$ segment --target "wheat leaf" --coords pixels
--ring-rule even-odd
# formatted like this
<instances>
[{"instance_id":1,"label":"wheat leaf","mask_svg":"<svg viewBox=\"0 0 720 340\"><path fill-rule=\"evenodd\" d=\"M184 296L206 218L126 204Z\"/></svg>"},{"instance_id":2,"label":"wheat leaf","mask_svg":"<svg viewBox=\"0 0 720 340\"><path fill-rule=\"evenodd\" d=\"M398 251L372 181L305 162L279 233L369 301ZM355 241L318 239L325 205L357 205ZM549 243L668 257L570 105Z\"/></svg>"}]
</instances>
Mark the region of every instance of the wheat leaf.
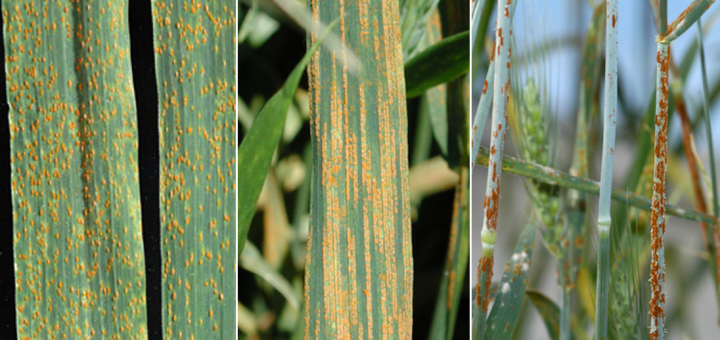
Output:
<instances>
[{"instance_id":1,"label":"wheat leaf","mask_svg":"<svg viewBox=\"0 0 720 340\"><path fill-rule=\"evenodd\" d=\"M553 301L540 292L528 290L525 293L535 307L545 323L549 335L552 340L559 340L560 320L560 309Z\"/></svg>"},{"instance_id":2,"label":"wheat leaf","mask_svg":"<svg viewBox=\"0 0 720 340\"><path fill-rule=\"evenodd\" d=\"M530 221L521 234L517 242L512 256L506 265L495 300L487 321L485 339L502 340L510 339L520 314L521 306L525 297L525 291L529 275L532 253L534 248L535 234L538 223L535 221Z\"/></svg>"},{"instance_id":3,"label":"wheat leaf","mask_svg":"<svg viewBox=\"0 0 720 340\"><path fill-rule=\"evenodd\" d=\"M250 130L243 140L238 151L239 170L238 215L238 251L241 252L255 211L255 207L266 176L272 161L272 157L282 135L286 115L306 66L311 57L318 47L322 40L336 24L336 19L326 30L318 42L313 45L295 67L281 89L267 102L254 121Z\"/></svg>"},{"instance_id":4,"label":"wheat leaf","mask_svg":"<svg viewBox=\"0 0 720 340\"><path fill-rule=\"evenodd\" d=\"M356 53L360 62L355 73L344 67L346 52L336 53L322 46L314 56L308 69L311 101L311 133L313 152L310 231L305 279L305 339L335 339L342 338L363 339L390 336L400 339L411 339L413 282L408 165L408 147L406 101L400 33L398 3L394 1L360 0L349 3L329 1L309 2L310 11L314 21L327 21L340 17L340 28L334 30L347 49ZM310 44L316 42L318 37L312 33L309 38Z\"/></svg>"},{"instance_id":5,"label":"wheat leaf","mask_svg":"<svg viewBox=\"0 0 720 340\"><path fill-rule=\"evenodd\" d=\"M220 2L196 3L189 4L179 0L154 0L152 4L155 57L159 105L160 205L161 240L163 268L162 279L163 333L166 338L208 339L234 337L236 333L236 297L237 252L235 231L236 221L236 108L236 14L233 7Z\"/></svg>"},{"instance_id":6,"label":"wheat leaf","mask_svg":"<svg viewBox=\"0 0 720 340\"><path fill-rule=\"evenodd\" d=\"M469 32L465 31L446 38L424 50L408 61L405 66L405 77L407 97L412 98L421 95L427 90L433 87L453 80L466 73L469 69L469 51L467 46L469 37Z\"/></svg>"},{"instance_id":7,"label":"wheat leaf","mask_svg":"<svg viewBox=\"0 0 720 340\"><path fill-rule=\"evenodd\" d=\"M124 339L147 339L145 269L141 230L141 218L138 167L138 131L131 69L127 1L111 0L98 3L19 1L2 1L7 95L11 107L9 117L11 135L13 216L17 325L17 338Z\"/></svg>"}]
</instances>

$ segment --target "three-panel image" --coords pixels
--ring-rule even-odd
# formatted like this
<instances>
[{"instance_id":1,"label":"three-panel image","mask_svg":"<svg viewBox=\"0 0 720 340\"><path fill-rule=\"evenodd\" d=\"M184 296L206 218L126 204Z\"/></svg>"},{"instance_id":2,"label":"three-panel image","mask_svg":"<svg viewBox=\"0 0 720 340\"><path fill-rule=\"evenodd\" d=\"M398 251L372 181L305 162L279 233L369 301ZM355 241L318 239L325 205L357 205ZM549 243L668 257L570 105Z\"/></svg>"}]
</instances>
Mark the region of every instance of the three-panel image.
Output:
<instances>
[{"instance_id":1,"label":"three-panel image","mask_svg":"<svg viewBox=\"0 0 720 340\"><path fill-rule=\"evenodd\" d=\"M2 0L2 73L0 137L0 216L5 216L0 241L0 339L185 339L189 340L346 339L511 340L720 339L720 210L713 133L720 128L720 10L713 0L232 0Z\"/></svg>"}]
</instances>

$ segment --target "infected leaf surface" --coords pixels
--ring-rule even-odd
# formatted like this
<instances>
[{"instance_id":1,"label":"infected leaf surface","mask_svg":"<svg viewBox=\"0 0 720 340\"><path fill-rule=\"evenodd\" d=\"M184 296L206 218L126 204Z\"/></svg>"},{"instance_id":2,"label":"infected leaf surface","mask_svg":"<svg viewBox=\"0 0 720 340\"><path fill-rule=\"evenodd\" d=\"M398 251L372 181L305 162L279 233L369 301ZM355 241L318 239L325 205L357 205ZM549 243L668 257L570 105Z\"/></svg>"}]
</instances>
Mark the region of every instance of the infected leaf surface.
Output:
<instances>
[{"instance_id":1,"label":"infected leaf surface","mask_svg":"<svg viewBox=\"0 0 720 340\"><path fill-rule=\"evenodd\" d=\"M18 338L119 339L147 339L144 258L143 254L137 150L138 146L136 110L132 79L127 20L127 1L110 0L99 3L60 1L51 3L15 0L2 2L7 91L10 108L13 218L17 325Z\"/></svg>"},{"instance_id":2,"label":"infected leaf surface","mask_svg":"<svg viewBox=\"0 0 720 340\"><path fill-rule=\"evenodd\" d=\"M188 2L176 0L155 0L152 4L155 52L159 105L160 151L160 196L162 257L163 334L168 338L222 339L234 337L237 331L235 326L237 253L236 236L236 106L236 64L235 45L236 15L234 7L222 2Z\"/></svg>"},{"instance_id":3,"label":"infected leaf surface","mask_svg":"<svg viewBox=\"0 0 720 340\"><path fill-rule=\"evenodd\" d=\"M469 193L469 171L467 167L461 167L459 181L455 188L455 193L452 220L450 227L450 238L448 246L448 251L435 309L429 339L453 339L461 295L469 260Z\"/></svg>"},{"instance_id":4,"label":"infected leaf surface","mask_svg":"<svg viewBox=\"0 0 720 340\"><path fill-rule=\"evenodd\" d=\"M308 68L310 89L311 131L313 154L311 221L305 281L305 339L326 339L411 338L412 324L412 269L406 104L402 52L400 44L399 9L396 1L356 0L347 2L309 1L309 7L314 22L328 22L340 17L339 27L334 30L345 47L356 53L361 63L356 72L348 71L346 51L334 52L322 46L314 56ZM312 34L309 39L310 45L318 39Z\"/></svg>"},{"instance_id":5,"label":"infected leaf surface","mask_svg":"<svg viewBox=\"0 0 720 340\"><path fill-rule=\"evenodd\" d=\"M526 226L519 238L517 242L512 256L506 265L495 300L487 321L487 329L485 335L487 339L510 339L517 322L525 296L525 290L529 276L530 262L534 246L535 234L537 227L537 222L532 221Z\"/></svg>"},{"instance_id":6,"label":"infected leaf surface","mask_svg":"<svg viewBox=\"0 0 720 340\"><path fill-rule=\"evenodd\" d=\"M553 301L540 292L527 290L525 293L532 303L542 318L546 326L550 339L555 340L559 340L560 320L560 309Z\"/></svg>"}]
</instances>

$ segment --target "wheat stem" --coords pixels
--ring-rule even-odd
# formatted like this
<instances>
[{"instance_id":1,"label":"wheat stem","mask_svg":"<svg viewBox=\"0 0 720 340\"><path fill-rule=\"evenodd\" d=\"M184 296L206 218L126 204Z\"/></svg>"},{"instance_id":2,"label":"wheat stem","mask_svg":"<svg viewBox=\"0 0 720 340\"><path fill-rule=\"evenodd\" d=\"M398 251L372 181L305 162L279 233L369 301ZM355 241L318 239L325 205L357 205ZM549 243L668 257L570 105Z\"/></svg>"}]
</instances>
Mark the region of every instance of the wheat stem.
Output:
<instances>
[{"instance_id":1,"label":"wheat stem","mask_svg":"<svg viewBox=\"0 0 720 340\"><path fill-rule=\"evenodd\" d=\"M510 67L510 52L511 22L510 11L515 2L498 0L498 16L495 46L495 56L496 60L493 99L492 128L491 153L484 205L483 229L481 233L483 249L477 286L478 295L477 302L480 307L480 312L475 317L479 318L479 327L474 330L480 338L484 338L484 331L489 300L489 287L492 280L493 250L495 245L497 222L499 211L500 181L502 168L502 160L506 130L508 94L510 89L509 71Z\"/></svg>"},{"instance_id":2,"label":"wheat stem","mask_svg":"<svg viewBox=\"0 0 720 340\"><path fill-rule=\"evenodd\" d=\"M608 302L609 288L609 235L611 222L610 209L612 186L612 176L615 142L617 94L618 29L616 25L618 18L618 0L608 0L606 18L606 44L605 89L603 143L598 223L599 233L598 278L597 291L595 339L602 340L607 339Z\"/></svg>"},{"instance_id":3,"label":"wheat stem","mask_svg":"<svg viewBox=\"0 0 720 340\"><path fill-rule=\"evenodd\" d=\"M664 339L665 304L664 281L665 275L664 244L666 195L665 196L667 161L667 145L668 123L669 71L668 45L658 42L656 87L655 132L654 166L653 191L651 217L651 264L650 279L651 283L650 316L650 339ZM659 0L659 37L665 37L667 30L667 0Z\"/></svg>"},{"instance_id":4,"label":"wheat stem","mask_svg":"<svg viewBox=\"0 0 720 340\"><path fill-rule=\"evenodd\" d=\"M483 93L476 111L473 123L472 132L471 148L472 150L470 172L471 178L474 168L474 162L477 156L488 115L490 111L492 101L494 94L493 90L494 86L495 68L494 58L495 54L495 49L492 50L490 57L490 62L486 76L483 89ZM510 21L514 17L517 1L510 3ZM480 28L476 27L472 27L471 32L475 32ZM472 39L474 45L475 35ZM473 19L474 23L478 18ZM491 7L489 3L487 7Z\"/></svg>"}]
</instances>

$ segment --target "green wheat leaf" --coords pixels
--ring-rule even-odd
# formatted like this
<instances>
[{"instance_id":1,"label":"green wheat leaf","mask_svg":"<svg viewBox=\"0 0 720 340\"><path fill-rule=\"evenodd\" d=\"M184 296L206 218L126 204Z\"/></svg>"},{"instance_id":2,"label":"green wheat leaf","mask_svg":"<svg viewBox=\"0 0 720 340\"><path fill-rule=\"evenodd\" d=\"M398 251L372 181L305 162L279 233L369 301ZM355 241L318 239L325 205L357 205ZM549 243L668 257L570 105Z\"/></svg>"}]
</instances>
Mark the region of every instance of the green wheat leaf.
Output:
<instances>
[{"instance_id":1,"label":"green wheat leaf","mask_svg":"<svg viewBox=\"0 0 720 340\"><path fill-rule=\"evenodd\" d=\"M421 95L427 90L433 87L453 80L466 73L469 69L469 53L468 46L469 32L465 31L446 38L422 51L407 62L405 66L405 77L407 97L412 98Z\"/></svg>"},{"instance_id":2,"label":"green wheat leaf","mask_svg":"<svg viewBox=\"0 0 720 340\"><path fill-rule=\"evenodd\" d=\"M659 39L658 42L662 44L668 44L678 38L700 18L715 1L716 0L694 0L667 28L667 33L662 35ZM661 20L667 20L665 17Z\"/></svg>"},{"instance_id":3,"label":"green wheat leaf","mask_svg":"<svg viewBox=\"0 0 720 340\"><path fill-rule=\"evenodd\" d=\"M109 0L98 3L58 1L51 4L38 1L2 1L7 93L10 107L13 218L17 325L17 338L74 339L147 339L145 269L143 252L137 151L138 145L136 110L131 68L127 0Z\"/></svg>"},{"instance_id":4,"label":"green wheat leaf","mask_svg":"<svg viewBox=\"0 0 720 340\"><path fill-rule=\"evenodd\" d=\"M554 302L539 291L535 291L527 290L525 293L532 303L544 321L549 335L552 340L559 340L560 320L560 309Z\"/></svg>"},{"instance_id":5,"label":"green wheat leaf","mask_svg":"<svg viewBox=\"0 0 720 340\"><path fill-rule=\"evenodd\" d=\"M469 261L469 195L469 170L465 167L460 170L460 180L455 189L454 207L450 229L450 237L447 256L433 317L433 321L428 339L452 339L455 327L463 284Z\"/></svg>"},{"instance_id":6,"label":"green wheat leaf","mask_svg":"<svg viewBox=\"0 0 720 340\"><path fill-rule=\"evenodd\" d=\"M344 66L347 56L345 49L335 52L323 46L314 56L308 68L311 100L311 136L313 151L310 230L305 280L305 339L358 339L381 338L410 339L412 328L412 299L413 283L408 164L407 115L402 51L400 41L399 9L397 1L359 0L350 4L332 1L308 2L313 21L327 22L340 17L340 27L334 30L348 50L355 52L360 63L354 73ZM317 35L310 34L309 43L317 42Z\"/></svg>"},{"instance_id":7,"label":"green wheat leaf","mask_svg":"<svg viewBox=\"0 0 720 340\"><path fill-rule=\"evenodd\" d=\"M485 339L502 340L510 339L517 322L520 312L521 306L525 297L525 290L528 278L532 253L534 248L535 234L538 223L532 220L524 229L517 242L512 256L506 265L493 306L487 321Z\"/></svg>"},{"instance_id":8,"label":"green wheat leaf","mask_svg":"<svg viewBox=\"0 0 720 340\"><path fill-rule=\"evenodd\" d=\"M153 26L159 107L160 187L161 239L163 267L162 278L163 333L166 338L203 339L223 339L235 336L237 252L235 231L236 167L236 60L235 56L236 36L236 14L233 7L221 2L191 3L178 0L154 0L152 4Z\"/></svg>"},{"instance_id":9,"label":"green wheat leaf","mask_svg":"<svg viewBox=\"0 0 720 340\"><path fill-rule=\"evenodd\" d=\"M422 109L427 110L432 123L431 128L435 139L443 155L447 155L448 133L447 108L446 105L447 87L444 83L430 88L426 91L422 100ZM439 11L436 8L428 19L426 28L427 32L426 37L428 45L431 46L442 41L442 29Z\"/></svg>"},{"instance_id":10,"label":"green wheat leaf","mask_svg":"<svg viewBox=\"0 0 720 340\"><path fill-rule=\"evenodd\" d=\"M265 260L260 252L250 241L247 241L240 257L240 264L244 269L261 277L281 293L294 308L298 309L300 304L299 300L289 282L281 275L274 270Z\"/></svg>"},{"instance_id":11,"label":"green wheat leaf","mask_svg":"<svg viewBox=\"0 0 720 340\"><path fill-rule=\"evenodd\" d=\"M267 173L272 161L272 157L282 135L286 115L306 66L311 57L323 39L336 24L338 20L335 20L326 30L317 42L310 49L296 66L280 90L267 102L254 121L250 130L243 140L238 151L239 167L238 167L240 183L238 197L238 251L241 252L255 211L255 207Z\"/></svg>"},{"instance_id":12,"label":"green wheat leaf","mask_svg":"<svg viewBox=\"0 0 720 340\"><path fill-rule=\"evenodd\" d=\"M599 183L586 178L577 177L554 169L520 160L516 158L505 155L502 170L510 173L549 184L577 190L583 192L591 194L598 195L599 191ZM651 201L647 197L631 192L611 189L612 200L634 207L644 210L649 211L651 207ZM666 209L667 214L690 220L714 223L716 218L709 214L685 209L672 204L667 204ZM487 167L489 159L489 152L486 148L480 147L476 164Z\"/></svg>"}]
</instances>

